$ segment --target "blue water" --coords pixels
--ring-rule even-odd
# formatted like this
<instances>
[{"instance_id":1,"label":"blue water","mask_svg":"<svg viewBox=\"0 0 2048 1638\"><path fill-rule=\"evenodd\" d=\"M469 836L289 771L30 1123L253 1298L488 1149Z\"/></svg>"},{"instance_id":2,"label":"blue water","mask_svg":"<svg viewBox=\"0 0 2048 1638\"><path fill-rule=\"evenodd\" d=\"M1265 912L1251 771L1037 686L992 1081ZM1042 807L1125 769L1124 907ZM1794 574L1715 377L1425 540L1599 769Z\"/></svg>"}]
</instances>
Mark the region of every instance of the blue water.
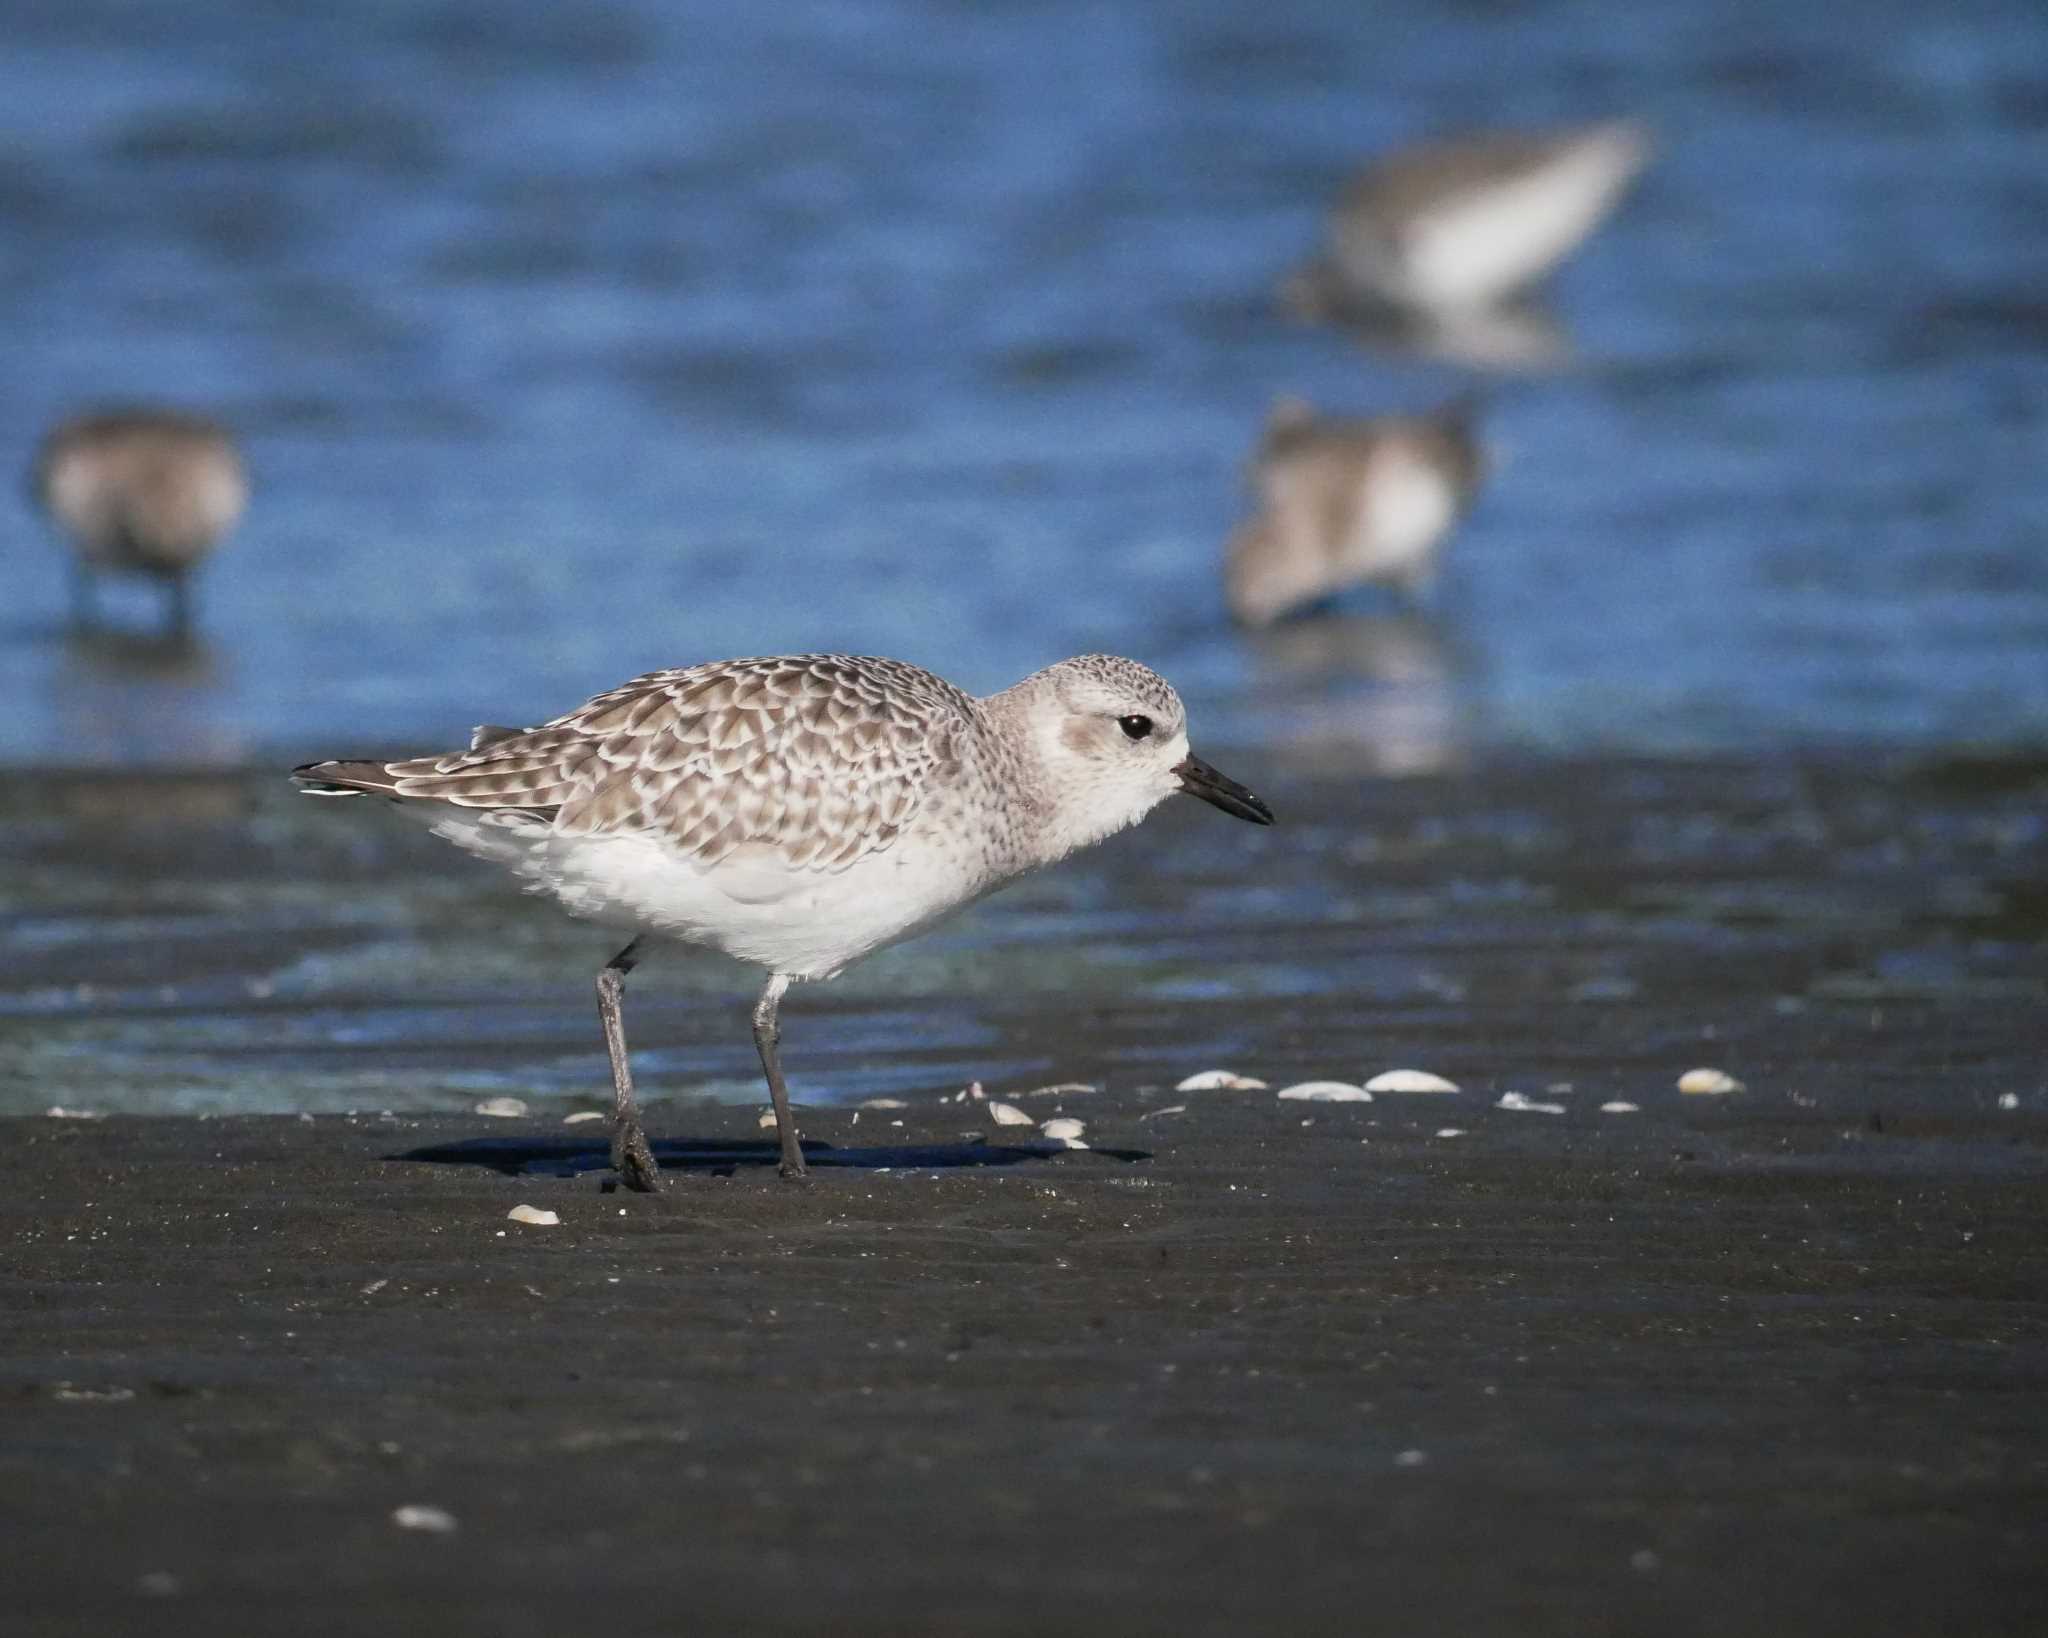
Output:
<instances>
[{"instance_id":1,"label":"blue water","mask_svg":"<svg viewBox=\"0 0 2048 1638\"><path fill-rule=\"evenodd\" d=\"M0 758L17 762L282 758L452 739L477 720L534 721L642 668L740 653L834 647L904 655L987 689L1069 652L1108 647L1152 660L1184 687L1206 742L1262 740L1323 763L1429 768L1502 747L1786 748L1826 741L2034 743L2048 735L2048 15L2039 5L1493 4L785 4L755 8L548 0L150 7L12 0L0 53L0 461L23 463L52 418L100 399L171 399L215 410L244 434L260 490L246 526L202 586L206 649L178 660L64 637L62 561L17 493L0 504ZM1504 464L1460 539L1433 619L1395 618L1369 603L1256 643L1223 621L1216 566L1256 427L1276 392L1352 413L1430 403L1469 377L1280 317L1271 288L1313 240L1324 201L1362 155L1435 130L1617 114L1649 119L1665 152L1635 199L1559 279L1552 303L1571 361L1492 382L1487 432Z\"/></svg>"}]
</instances>

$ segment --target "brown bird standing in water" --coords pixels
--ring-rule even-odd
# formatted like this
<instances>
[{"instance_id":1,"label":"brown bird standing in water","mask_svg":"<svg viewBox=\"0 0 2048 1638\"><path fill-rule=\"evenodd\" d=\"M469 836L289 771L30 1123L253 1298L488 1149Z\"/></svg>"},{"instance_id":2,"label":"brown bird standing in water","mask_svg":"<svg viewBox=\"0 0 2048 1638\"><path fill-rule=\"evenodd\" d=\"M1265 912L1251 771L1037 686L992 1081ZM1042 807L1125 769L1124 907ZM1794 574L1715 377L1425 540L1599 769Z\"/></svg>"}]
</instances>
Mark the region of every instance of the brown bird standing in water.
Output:
<instances>
[{"instance_id":1,"label":"brown bird standing in water","mask_svg":"<svg viewBox=\"0 0 2048 1638\"><path fill-rule=\"evenodd\" d=\"M1483 452L1472 425L1473 405L1462 398L1427 416L1392 416L1361 420L1320 419L1305 401L1283 397L1273 408L1252 465L1251 479L1261 510L1234 533L1226 548L1226 593L1232 614L1243 623L1257 627L1356 584L1389 583L1414 600L1423 597L1434 580L1441 545L1469 508L1483 475Z\"/></svg>"},{"instance_id":2,"label":"brown bird standing in water","mask_svg":"<svg viewBox=\"0 0 2048 1638\"><path fill-rule=\"evenodd\" d=\"M199 417L168 409L138 408L81 415L58 425L44 441L31 471L31 494L73 545L72 612L76 626L96 623L96 575L108 571L149 575L167 588L167 629L180 637L191 630L191 571L241 519L249 495L245 468L231 437L223 428Z\"/></svg>"}]
</instances>

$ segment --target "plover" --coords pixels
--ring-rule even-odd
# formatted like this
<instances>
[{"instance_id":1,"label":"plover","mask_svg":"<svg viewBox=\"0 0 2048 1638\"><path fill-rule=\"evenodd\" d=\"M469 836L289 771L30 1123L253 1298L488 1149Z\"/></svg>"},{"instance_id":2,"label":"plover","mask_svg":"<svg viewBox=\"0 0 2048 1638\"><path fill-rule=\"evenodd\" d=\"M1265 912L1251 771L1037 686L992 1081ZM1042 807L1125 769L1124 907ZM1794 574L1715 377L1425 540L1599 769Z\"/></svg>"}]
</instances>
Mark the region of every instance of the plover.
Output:
<instances>
[{"instance_id":1,"label":"plover","mask_svg":"<svg viewBox=\"0 0 2048 1638\"><path fill-rule=\"evenodd\" d=\"M192 570L241 519L249 495L246 471L231 436L221 427L194 415L162 408L134 408L79 416L58 425L42 444L31 472L31 493L74 546L72 593L74 622L88 625L95 617L95 576L102 571L123 571L153 576L167 588L169 628L181 635L190 629Z\"/></svg>"},{"instance_id":2,"label":"plover","mask_svg":"<svg viewBox=\"0 0 2048 1638\"><path fill-rule=\"evenodd\" d=\"M1236 619L1257 627L1353 585L1385 582L1418 600L1432 583L1442 542L1469 508L1483 473L1483 453L1472 426L1472 406L1462 398L1430 415L1353 420L1319 419L1308 403L1286 397L1274 405L1250 473L1260 510L1234 533L1226 546L1225 595Z\"/></svg>"},{"instance_id":3,"label":"plover","mask_svg":"<svg viewBox=\"0 0 2048 1638\"><path fill-rule=\"evenodd\" d=\"M1614 121L1553 131L1487 133L1397 152L1373 163L1347 187L1329 216L1324 254L1289 279L1282 293L1290 306L1307 317L1333 317L1357 306L1469 311L1495 306L1526 290L1554 268L1609 214L1652 157L1648 130L1633 121Z\"/></svg>"},{"instance_id":4,"label":"plover","mask_svg":"<svg viewBox=\"0 0 2048 1638\"><path fill-rule=\"evenodd\" d=\"M323 760L294 769L294 780L311 795L384 795L428 822L440 836L511 869L574 914L632 932L632 939L597 975L598 1006L616 1093L612 1161L630 1188L657 1188L657 1169L637 1114L622 1021L623 982L649 935L713 948L767 970L752 1024L778 1127L783 1176L806 1171L778 1060L779 1003L792 981L830 978L863 955L919 932L1015 878L1132 825L1177 791L1262 825L1274 818L1260 798L1190 754L1181 699L1159 675L1131 660L1098 654L1062 661L998 693L976 699L925 669L890 659L825 654L733 660L643 674L536 728L477 727L468 749L402 761Z\"/></svg>"}]
</instances>

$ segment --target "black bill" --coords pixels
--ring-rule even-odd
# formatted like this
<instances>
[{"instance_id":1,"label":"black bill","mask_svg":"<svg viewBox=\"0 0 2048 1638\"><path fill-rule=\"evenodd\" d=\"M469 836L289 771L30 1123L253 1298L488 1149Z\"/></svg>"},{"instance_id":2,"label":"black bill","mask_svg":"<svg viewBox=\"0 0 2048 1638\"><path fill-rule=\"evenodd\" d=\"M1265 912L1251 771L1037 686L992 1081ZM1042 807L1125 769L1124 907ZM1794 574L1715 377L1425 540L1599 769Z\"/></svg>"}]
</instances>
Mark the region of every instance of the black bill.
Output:
<instances>
[{"instance_id":1,"label":"black bill","mask_svg":"<svg viewBox=\"0 0 2048 1638\"><path fill-rule=\"evenodd\" d=\"M1274 815L1271 809L1249 789L1224 775L1195 756L1191 755L1175 766L1174 771L1179 777L1181 791L1197 797L1231 815L1257 824L1268 825L1274 823Z\"/></svg>"}]
</instances>

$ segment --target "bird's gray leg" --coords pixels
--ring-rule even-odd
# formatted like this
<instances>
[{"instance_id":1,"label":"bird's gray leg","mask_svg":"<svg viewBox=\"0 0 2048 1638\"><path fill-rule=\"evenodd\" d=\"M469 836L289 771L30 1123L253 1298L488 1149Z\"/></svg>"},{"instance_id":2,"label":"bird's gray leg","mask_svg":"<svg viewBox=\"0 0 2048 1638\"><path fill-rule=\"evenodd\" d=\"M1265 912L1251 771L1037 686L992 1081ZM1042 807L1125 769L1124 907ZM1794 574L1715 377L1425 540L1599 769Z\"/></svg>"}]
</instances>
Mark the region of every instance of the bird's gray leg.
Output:
<instances>
[{"instance_id":1,"label":"bird's gray leg","mask_svg":"<svg viewBox=\"0 0 2048 1638\"><path fill-rule=\"evenodd\" d=\"M190 636L192 625L192 599L189 574L174 572L166 576L168 633L171 637L182 640Z\"/></svg>"},{"instance_id":2,"label":"bird's gray leg","mask_svg":"<svg viewBox=\"0 0 2048 1638\"><path fill-rule=\"evenodd\" d=\"M71 623L74 630L81 631L89 630L98 624L97 577L92 567L81 558L74 558L71 565L70 585Z\"/></svg>"},{"instance_id":3,"label":"bird's gray leg","mask_svg":"<svg viewBox=\"0 0 2048 1638\"><path fill-rule=\"evenodd\" d=\"M753 1012L754 1037L768 1083L776 1117L781 1153L779 1172L785 1178L802 1178L807 1172L778 1059L779 1030L778 1005L792 980L788 974L773 974L768 981Z\"/></svg>"},{"instance_id":4,"label":"bird's gray leg","mask_svg":"<svg viewBox=\"0 0 2048 1638\"><path fill-rule=\"evenodd\" d=\"M658 1168L639 1120L622 1020L622 1000L625 976L636 966L638 939L633 940L601 970L597 980L598 1007L614 1082L615 1102L612 1161L624 1185L638 1192L659 1192Z\"/></svg>"}]
</instances>

